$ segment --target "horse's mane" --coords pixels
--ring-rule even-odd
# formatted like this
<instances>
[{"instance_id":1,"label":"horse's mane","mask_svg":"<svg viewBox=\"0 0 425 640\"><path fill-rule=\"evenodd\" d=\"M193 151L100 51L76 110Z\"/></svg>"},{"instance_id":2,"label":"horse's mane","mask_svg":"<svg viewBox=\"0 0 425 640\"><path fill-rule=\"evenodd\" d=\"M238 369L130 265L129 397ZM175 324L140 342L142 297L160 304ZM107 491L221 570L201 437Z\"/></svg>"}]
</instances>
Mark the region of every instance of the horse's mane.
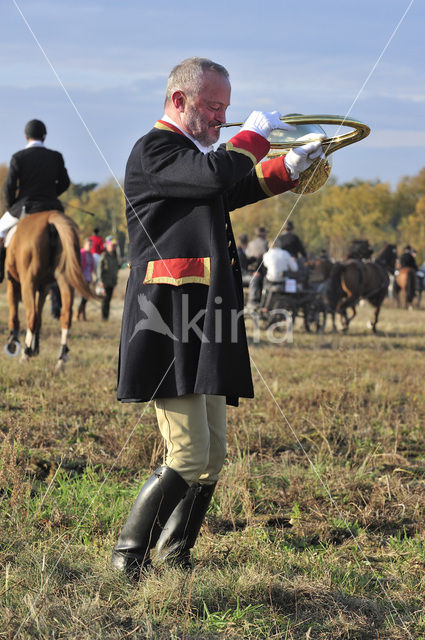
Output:
<instances>
[{"instance_id":1,"label":"horse's mane","mask_svg":"<svg viewBox=\"0 0 425 640\"><path fill-rule=\"evenodd\" d=\"M377 253L375 258L375 262L381 263L393 267L394 265L396 254L396 245L388 243Z\"/></svg>"}]
</instances>

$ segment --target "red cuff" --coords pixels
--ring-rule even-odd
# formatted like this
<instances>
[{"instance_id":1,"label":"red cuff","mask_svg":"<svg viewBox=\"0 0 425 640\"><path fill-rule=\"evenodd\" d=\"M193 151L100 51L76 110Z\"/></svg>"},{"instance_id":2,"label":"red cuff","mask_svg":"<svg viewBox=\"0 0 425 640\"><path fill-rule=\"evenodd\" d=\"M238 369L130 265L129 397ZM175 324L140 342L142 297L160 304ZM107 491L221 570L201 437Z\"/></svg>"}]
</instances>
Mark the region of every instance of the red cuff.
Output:
<instances>
[{"instance_id":1,"label":"red cuff","mask_svg":"<svg viewBox=\"0 0 425 640\"><path fill-rule=\"evenodd\" d=\"M256 171L257 177L264 192L269 196L274 196L294 188L298 185L298 180L291 180L291 179L284 163L284 156L280 156L264 161L256 166Z\"/></svg>"},{"instance_id":2,"label":"red cuff","mask_svg":"<svg viewBox=\"0 0 425 640\"><path fill-rule=\"evenodd\" d=\"M266 138L254 132L246 130L242 130L226 143L226 150L238 152L248 156L252 161L255 166L260 160L266 156L270 148L270 144Z\"/></svg>"}]
</instances>

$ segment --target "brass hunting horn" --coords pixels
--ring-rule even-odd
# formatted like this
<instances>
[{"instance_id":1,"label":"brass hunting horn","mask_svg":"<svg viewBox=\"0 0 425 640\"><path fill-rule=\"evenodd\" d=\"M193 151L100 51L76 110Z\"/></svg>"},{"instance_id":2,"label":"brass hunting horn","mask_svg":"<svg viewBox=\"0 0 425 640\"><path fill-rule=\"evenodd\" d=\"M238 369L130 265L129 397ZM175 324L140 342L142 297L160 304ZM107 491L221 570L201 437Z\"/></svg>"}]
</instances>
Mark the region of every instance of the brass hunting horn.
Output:
<instances>
[{"instance_id":1,"label":"brass hunting horn","mask_svg":"<svg viewBox=\"0 0 425 640\"><path fill-rule=\"evenodd\" d=\"M314 140L311 134L326 135L326 133L320 125L324 124L335 125L339 127L351 127L353 131L332 137L325 137L321 143L325 158L315 160L309 168L299 176L299 184L292 191L299 194L313 193L321 188L326 182L330 176L332 163L329 156L337 150L361 140L369 135L371 129L365 124L352 118L329 115L314 115L288 114L279 119L296 127L296 131L287 131L279 129L273 130L269 136L270 148L267 158L285 155L289 149L304 145L307 141L298 140L307 134L311 135L310 141ZM242 126L242 123L225 123L220 127Z\"/></svg>"}]
</instances>

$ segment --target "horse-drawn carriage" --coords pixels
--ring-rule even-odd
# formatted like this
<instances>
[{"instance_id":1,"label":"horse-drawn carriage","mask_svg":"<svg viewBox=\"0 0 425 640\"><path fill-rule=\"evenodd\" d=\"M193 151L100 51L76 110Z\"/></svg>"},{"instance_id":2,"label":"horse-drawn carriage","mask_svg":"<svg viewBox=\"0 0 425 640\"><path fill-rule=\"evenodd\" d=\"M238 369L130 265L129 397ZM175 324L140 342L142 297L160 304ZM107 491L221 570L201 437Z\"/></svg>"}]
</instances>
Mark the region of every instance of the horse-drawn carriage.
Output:
<instances>
[{"instance_id":1,"label":"horse-drawn carriage","mask_svg":"<svg viewBox=\"0 0 425 640\"><path fill-rule=\"evenodd\" d=\"M282 273L282 280L278 282L269 282L265 277L259 311L260 323L265 327L284 321L294 324L296 317L302 317L306 332L310 332L312 327L318 332L323 331L326 323L327 307L325 297L325 283L327 275L323 262L311 261L299 265L299 271L287 271Z\"/></svg>"}]
</instances>

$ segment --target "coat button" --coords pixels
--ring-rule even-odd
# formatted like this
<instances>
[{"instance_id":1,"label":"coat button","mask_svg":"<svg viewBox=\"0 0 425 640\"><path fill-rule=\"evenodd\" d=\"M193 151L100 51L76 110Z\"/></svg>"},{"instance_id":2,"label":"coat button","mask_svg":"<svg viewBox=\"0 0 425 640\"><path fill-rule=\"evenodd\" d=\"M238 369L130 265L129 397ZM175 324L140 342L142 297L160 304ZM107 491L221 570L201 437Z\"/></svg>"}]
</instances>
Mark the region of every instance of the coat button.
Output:
<instances>
[{"instance_id":1,"label":"coat button","mask_svg":"<svg viewBox=\"0 0 425 640\"><path fill-rule=\"evenodd\" d=\"M233 257L231 261L231 266L233 267L235 264L235 260Z\"/></svg>"},{"instance_id":2,"label":"coat button","mask_svg":"<svg viewBox=\"0 0 425 640\"><path fill-rule=\"evenodd\" d=\"M229 229L228 228L228 224L226 222L225 224L225 230Z\"/></svg>"},{"instance_id":3,"label":"coat button","mask_svg":"<svg viewBox=\"0 0 425 640\"><path fill-rule=\"evenodd\" d=\"M231 242L230 240L228 243L228 247L230 248L232 243Z\"/></svg>"}]
</instances>

